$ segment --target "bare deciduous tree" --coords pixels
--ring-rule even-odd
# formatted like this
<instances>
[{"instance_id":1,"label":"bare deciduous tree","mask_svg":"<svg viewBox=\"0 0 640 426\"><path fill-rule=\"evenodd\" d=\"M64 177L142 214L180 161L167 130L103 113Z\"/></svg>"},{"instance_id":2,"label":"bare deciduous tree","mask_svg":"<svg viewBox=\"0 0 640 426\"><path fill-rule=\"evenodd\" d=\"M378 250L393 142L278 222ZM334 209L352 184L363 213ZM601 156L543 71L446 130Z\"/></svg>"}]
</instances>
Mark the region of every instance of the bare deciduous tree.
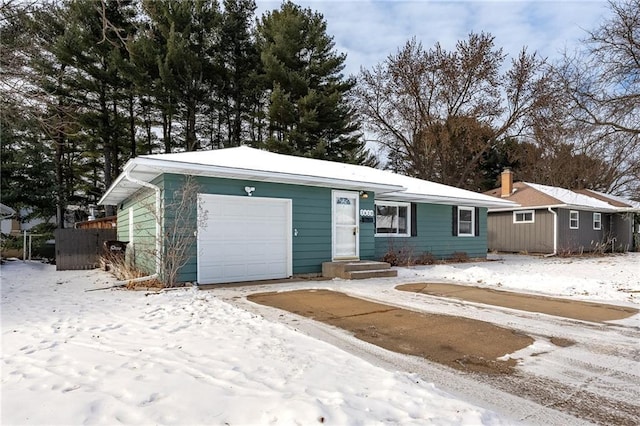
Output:
<instances>
[{"instance_id":1,"label":"bare deciduous tree","mask_svg":"<svg viewBox=\"0 0 640 426\"><path fill-rule=\"evenodd\" d=\"M581 139L574 142L577 148L605 161L615 169L604 189L617 193L623 193L640 198L640 112L640 0L624 0L618 2L610 1L611 17L603 21L598 28L588 33L581 51L565 54L563 61L556 66L556 72L565 94L570 116L580 129Z\"/></svg>"},{"instance_id":2,"label":"bare deciduous tree","mask_svg":"<svg viewBox=\"0 0 640 426\"><path fill-rule=\"evenodd\" d=\"M165 186L164 191L163 202L158 214L153 193L148 191L141 191L136 198L136 204L141 207L137 211L137 217L141 218L140 223L134 226L135 232L133 249L136 269L145 266L149 270L153 269L158 261L160 268L158 280L166 287L175 287L179 282L179 272L195 254L195 248L197 237L196 231L206 226L207 214L198 215L200 186L194 176L187 176L176 186ZM162 229L160 250L157 250L156 224ZM154 220L144 220L145 216Z\"/></svg>"},{"instance_id":3,"label":"bare deciduous tree","mask_svg":"<svg viewBox=\"0 0 640 426\"><path fill-rule=\"evenodd\" d=\"M531 124L535 112L554 100L553 92L545 61L523 49L517 58L512 59L511 66L506 72L501 71L507 55L494 46L494 37L484 33L479 34L471 33L467 40L459 41L454 52L445 51L439 44L426 52L416 39L411 40L396 54L369 70L362 70L355 98L359 112L367 127L388 151L390 167L396 171L422 178L472 189L479 188L477 169L485 153L500 137L521 135Z\"/></svg>"}]
</instances>

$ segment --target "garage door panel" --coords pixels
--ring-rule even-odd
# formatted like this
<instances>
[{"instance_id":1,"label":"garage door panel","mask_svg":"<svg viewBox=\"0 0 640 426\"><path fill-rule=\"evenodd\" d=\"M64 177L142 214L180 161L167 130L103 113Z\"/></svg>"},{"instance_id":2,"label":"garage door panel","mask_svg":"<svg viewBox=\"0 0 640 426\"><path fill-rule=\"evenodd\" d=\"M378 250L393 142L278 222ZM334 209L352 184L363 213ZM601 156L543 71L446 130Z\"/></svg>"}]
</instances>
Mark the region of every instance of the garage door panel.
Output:
<instances>
[{"instance_id":1,"label":"garage door panel","mask_svg":"<svg viewBox=\"0 0 640 426\"><path fill-rule=\"evenodd\" d=\"M199 284L245 281L287 277L291 275L292 264L291 243L291 200L254 197L241 197L201 194L201 213L206 210L206 226L198 232L198 280Z\"/></svg>"}]
</instances>

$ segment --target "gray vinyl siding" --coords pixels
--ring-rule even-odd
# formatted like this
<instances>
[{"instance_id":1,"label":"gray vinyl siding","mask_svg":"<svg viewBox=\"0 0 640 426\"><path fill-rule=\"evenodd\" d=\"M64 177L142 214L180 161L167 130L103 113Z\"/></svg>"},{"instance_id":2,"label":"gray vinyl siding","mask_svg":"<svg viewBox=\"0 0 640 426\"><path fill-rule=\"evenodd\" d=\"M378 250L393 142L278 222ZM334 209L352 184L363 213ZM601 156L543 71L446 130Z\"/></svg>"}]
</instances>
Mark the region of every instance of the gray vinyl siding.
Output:
<instances>
[{"instance_id":1,"label":"gray vinyl siding","mask_svg":"<svg viewBox=\"0 0 640 426\"><path fill-rule=\"evenodd\" d=\"M383 236L375 237L375 257L380 259L389 252L408 254L417 257L425 253L429 253L437 258L443 259L450 258L455 252L464 252L470 257L486 257L487 251L487 208L479 208L479 236L471 236L465 237L453 235L452 206L448 205L425 204L419 203L416 208L417 216L417 235L410 237L399 237Z\"/></svg>"},{"instance_id":2,"label":"gray vinyl siding","mask_svg":"<svg viewBox=\"0 0 640 426\"><path fill-rule=\"evenodd\" d=\"M611 243L615 243L615 250L624 251L631 247L632 235L631 221L623 214L614 214L601 212L601 230L593 229L594 214L599 212L559 208L554 210L558 215L558 239L557 250L560 254L564 253L568 254L607 249L611 250ZM534 223L513 223L513 211L490 213L488 219L488 250L510 252L547 253L553 253L553 215L545 209L536 209ZM570 211L577 211L579 220L578 229L570 229Z\"/></svg>"},{"instance_id":3,"label":"gray vinyl siding","mask_svg":"<svg viewBox=\"0 0 640 426\"><path fill-rule=\"evenodd\" d=\"M626 214L616 214L610 215L610 219L612 234L616 239L614 243L616 251L628 251L634 248L633 245L633 215L631 212Z\"/></svg>"},{"instance_id":4,"label":"gray vinyl siding","mask_svg":"<svg viewBox=\"0 0 640 426\"><path fill-rule=\"evenodd\" d=\"M553 238L554 216L547 210L538 209L534 211L534 223L514 223L513 218L513 211L501 212L493 212L488 215L488 249L492 251L510 252L547 253L553 253Z\"/></svg>"},{"instance_id":5,"label":"gray vinyl siding","mask_svg":"<svg viewBox=\"0 0 640 426\"><path fill-rule=\"evenodd\" d=\"M593 212L589 211L562 209L558 209L558 253L571 253L587 251L592 251L597 248L599 244L606 243L608 239L610 225L610 221L607 214L601 212L602 226L600 230L593 230ZM579 225L578 229L570 229L570 211L577 211L579 218Z\"/></svg>"}]
</instances>

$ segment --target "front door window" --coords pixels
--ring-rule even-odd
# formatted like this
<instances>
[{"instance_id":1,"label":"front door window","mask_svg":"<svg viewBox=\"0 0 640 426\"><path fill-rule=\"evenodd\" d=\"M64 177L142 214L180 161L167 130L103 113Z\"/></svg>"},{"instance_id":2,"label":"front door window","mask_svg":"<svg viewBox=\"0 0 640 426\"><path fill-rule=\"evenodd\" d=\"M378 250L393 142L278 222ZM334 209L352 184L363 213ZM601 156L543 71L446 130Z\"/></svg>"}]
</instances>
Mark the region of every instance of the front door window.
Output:
<instances>
[{"instance_id":1,"label":"front door window","mask_svg":"<svg viewBox=\"0 0 640 426\"><path fill-rule=\"evenodd\" d=\"M355 259L359 257L358 248L358 234L359 230L358 223L358 193L342 192L335 191L333 197L333 259Z\"/></svg>"}]
</instances>

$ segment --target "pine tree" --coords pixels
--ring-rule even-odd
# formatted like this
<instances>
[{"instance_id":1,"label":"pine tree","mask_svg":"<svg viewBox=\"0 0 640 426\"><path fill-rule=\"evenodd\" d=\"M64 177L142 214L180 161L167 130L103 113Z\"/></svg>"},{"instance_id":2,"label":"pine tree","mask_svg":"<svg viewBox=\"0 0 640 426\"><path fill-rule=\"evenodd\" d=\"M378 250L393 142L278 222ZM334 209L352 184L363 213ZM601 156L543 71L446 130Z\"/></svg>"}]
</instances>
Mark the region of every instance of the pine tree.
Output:
<instances>
[{"instance_id":1,"label":"pine tree","mask_svg":"<svg viewBox=\"0 0 640 426\"><path fill-rule=\"evenodd\" d=\"M262 89L259 84L257 77L257 72L260 67L260 61L251 27L256 7L254 0L224 0L224 8L220 35L219 56L222 82L219 86L220 103L219 107L227 132L226 140L223 146L236 146L252 142L249 135L249 121L255 104L260 102Z\"/></svg>"},{"instance_id":2,"label":"pine tree","mask_svg":"<svg viewBox=\"0 0 640 426\"><path fill-rule=\"evenodd\" d=\"M75 0L69 3L66 26L64 33L53 46L52 52L61 64L69 68L69 96L75 104L82 106L77 117L87 146L82 150L87 152L100 151L102 154L97 161L90 161L95 166L102 166L100 172L92 169L91 174L101 176L101 185L86 194L90 202L96 202L101 192L108 187L119 173L125 158L129 158L129 152L132 146L127 130L128 103L131 96L132 83L125 78L121 70L122 62L128 55L124 41L134 33L133 20L135 13L133 1L115 0L104 0L99 8L93 0Z\"/></svg>"},{"instance_id":3,"label":"pine tree","mask_svg":"<svg viewBox=\"0 0 640 426\"><path fill-rule=\"evenodd\" d=\"M302 8L287 0L280 9L266 13L258 25L258 45L270 96L268 111L269 126L266 144L268 149L282 153L346 162L357 162L362 160L363 143L359 139L359 126L346 96L355 84L354 78L345 78L342 73L347 55L335 53L333 39L326 32L327 26L321 14Z\"/></svg>"},{"instance_id":4,"label":"pine tree","mask_svg":"<svg viewBox=\"0 0 640 426\"><path fill-rule=\"evenodd\" d=\"M218 78L219 72L215 67L216 48L219 36L220 12L218 3L213 0L196 0L192 1L170 0L149 0L143 2L144 8L151 20L151 29L150 36L155 44L159 80L155 83L161 90L155 91L164 97L160 99L167 114L172 114L174 110L180 115L184 135L183 149L190 151L200 148L200 143L197 134L197 117L203 110L212 89L212 82ZM174 146L167 145L165 139L165 151L170 152ZM165 138L168 136L165 130Z\"/></svg>"}]
</instances>

